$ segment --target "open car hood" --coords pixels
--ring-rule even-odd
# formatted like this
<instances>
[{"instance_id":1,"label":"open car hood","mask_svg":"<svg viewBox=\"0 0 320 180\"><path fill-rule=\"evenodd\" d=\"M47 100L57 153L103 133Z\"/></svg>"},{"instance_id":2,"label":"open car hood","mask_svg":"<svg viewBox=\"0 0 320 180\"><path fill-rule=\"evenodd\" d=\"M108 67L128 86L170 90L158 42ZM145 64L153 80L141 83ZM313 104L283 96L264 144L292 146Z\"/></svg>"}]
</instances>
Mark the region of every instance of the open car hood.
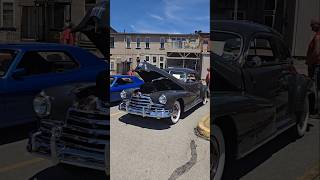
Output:
<instances>
[{"instance_id":1,"label":"open car hood","mask_svg":"<svg viewBox=\"0 0 320 180\"><path fill-rule=\"evenodd\" d=\"M164 70L156 67L153 65L149 63L145 62L141 62L137 67L135 70L139 75L145 82L152 82L152 80L161 78L165 78L170 80L174 83L183 88L185 87L185 83L182 81L176 78Z\"/></svg>"},{"instance_id":2,"label":"open car hood","mask_svg":"<svg viewBox=\"0 0 320 180\"><path fill-rule=\"evenodd\" d=\"M109 23L108 12L106 11L107 7L107 0L102 0L102 2L98 3L96 6L89 10L88 11L83 19L78 26L77 26L71 31L76 32L80 32L86 35L90 40L99 50L105 57L107 57L108 49L108 45L109 29L108 25Z\"/></svg>"}]
</instances>

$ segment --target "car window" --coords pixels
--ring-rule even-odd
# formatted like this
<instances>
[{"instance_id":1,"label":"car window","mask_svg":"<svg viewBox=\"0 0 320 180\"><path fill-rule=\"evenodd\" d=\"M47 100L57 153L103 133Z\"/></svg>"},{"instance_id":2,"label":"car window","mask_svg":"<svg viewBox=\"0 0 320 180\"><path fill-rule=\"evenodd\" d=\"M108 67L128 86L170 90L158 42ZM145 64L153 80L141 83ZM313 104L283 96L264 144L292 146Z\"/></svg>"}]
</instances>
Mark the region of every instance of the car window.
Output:
<instances>
[{"instance_id":1,"label":"car window","mask_svg":"<svg viewBox=\"0 0 320 180\"><path fill-rule=\"evenodd\" d=\"M186 73L182 72L174 71L170 71L169 74L170 74L176 78L185 82L187 78L186 75Z\"/></svg>"},{"instance_id":2,"label":"car window","mask_svg":"<svg viewBox=\"0 0 320 180\"><path fill-rule=\"evenodd\" d=\"M273 38L273 42L272 46L274 46L275 52L276 53L275 56L277 60L277 61L282 62L287 62L290 57L290 53L289 53L288 49L280 39Z\"/></svg>"},{"instance_id":3,"label":"car window","mask_svg":"<svg viewBox=\"0 0 320 180\"><path fill-rule=\"evenodd\" d=\"M0 50L0 77L4 76L8 70L10 66L14 60L18 52L13 50Z\"/></svg>"},{"instance_id":4,"label":"car window","mask_svg":"<svg viewBox=\"0 0 320 180\"><path fill-rule=\"evenodd\" d=\"M187 80L186 82L193 83L191 82L196 82L196 75L194 73L190 73L189 75L188 73Z\"/></svg>"},{"instance_id":5,"label":"car window","mask_svg":"<svg viewBox=\"0 0 320 180\"><path fill-rule=\"evenodd\" d=\"M32 52L26 52L22 58L22 59L17 68L24 68L26 71L26 76L33 75L41 74L45 74L55 72L62 72L73 69L78 68L79 65L66 53L64 52L41 51L43 52L30 51Z\"/></svg>"},{"instance_id":6,"label":"car window","mask_svg":"<svg viewBox=\"0 0 320 180\"><path fill-rule=\"evenodd\" d=\"M240 36L231 33L223 32L213 32L213 39L211 48L211 52L221 57L226 61L232 61L236 59L239 55L241 51L241 48L242 40Z\"/></svg>"},{"instance_id":7,"label":"car window","mask_svg":"<svg viewBox=\"0 0 320 180\"><path fill-rule=\"evenodd\" d=\"M118 78L116 82L118 85L125 85L133 83L133 80L130 78Z\"/></svg>"},{"instance_id":8,"label":"car window","mask_svg":"<svg viewBox=\"0 0 320 180\"><path fill-rule=\"evenodd\" d=\"M277 62L277 59L275 57L273 49L271 46L271 43L269 39L265 38L253 38L255 39L251 40L247 58L247 62L259 62L261 66L262 65L273 64L273 63Z\"/></svg>"}]
</instances>

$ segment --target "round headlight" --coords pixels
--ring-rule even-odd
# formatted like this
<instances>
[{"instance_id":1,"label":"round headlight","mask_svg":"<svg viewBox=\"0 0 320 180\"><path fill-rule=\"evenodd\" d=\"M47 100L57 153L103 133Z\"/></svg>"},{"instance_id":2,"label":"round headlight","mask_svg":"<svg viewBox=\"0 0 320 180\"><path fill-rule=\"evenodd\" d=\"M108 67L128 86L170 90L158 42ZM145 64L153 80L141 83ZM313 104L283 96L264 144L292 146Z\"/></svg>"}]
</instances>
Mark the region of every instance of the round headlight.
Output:
<instances>
[{"instance_id":1,"label":"round headlight","mask_svg":"<svg viewBox=\"0 0 320 180\"><path fill-rule=\"evenodd\" d=\"M33 108L36 114L40 117L45 117L50 115L51 111L51 104L50 97L46 96L44 92L41 92L39 95L34 98L33 103Z\"/></svg>"},{"instance_id":2,"label":"round headlight","mask_svg":"<svg viewBox=\"0 0 320 180\"><path fill-rule=\"evenodd\" d=\"M123 99L127 98L126 97L126 92L124 90L120 93L120 97Z\"/></svg>"},{"instance_id":3,"label":"round headlight","mask_svg":"<svg viewBox=\"0 0 320 180\"><path fill-rule=\"evenodd\" d=\"M159 98L159 102L162 104L166 104L167 100L165 95L163 93Z\"/></svg>"}]
</instances>

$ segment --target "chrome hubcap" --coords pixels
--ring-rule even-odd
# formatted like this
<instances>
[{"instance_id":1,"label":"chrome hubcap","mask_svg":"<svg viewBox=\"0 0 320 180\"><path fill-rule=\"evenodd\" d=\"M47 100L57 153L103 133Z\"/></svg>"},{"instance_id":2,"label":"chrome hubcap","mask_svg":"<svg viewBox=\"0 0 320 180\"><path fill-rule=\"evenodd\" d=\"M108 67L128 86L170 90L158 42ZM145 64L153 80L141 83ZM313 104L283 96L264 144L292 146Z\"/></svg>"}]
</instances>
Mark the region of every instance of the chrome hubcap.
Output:
<instances>
[{"instance_id":1,"label":"chrome hubcap","mask_svg":"<svg viewBox=\"0 0 320 180\"><path fill-rule=\"evenodd\" d=\"M175 119L178 117L179 113L180 110L178 105L176 103L173 107L172 117Z\"/></svg>"}]
</instances>

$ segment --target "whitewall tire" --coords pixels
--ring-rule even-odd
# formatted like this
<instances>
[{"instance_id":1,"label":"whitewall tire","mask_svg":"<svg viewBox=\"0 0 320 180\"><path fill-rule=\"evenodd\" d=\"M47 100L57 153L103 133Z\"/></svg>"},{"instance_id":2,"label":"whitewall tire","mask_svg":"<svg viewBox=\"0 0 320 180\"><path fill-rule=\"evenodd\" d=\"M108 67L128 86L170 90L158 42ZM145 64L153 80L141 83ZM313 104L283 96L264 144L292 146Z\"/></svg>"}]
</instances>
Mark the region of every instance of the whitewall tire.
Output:
<instances>
[{"instance_id":1,"label":"whitewall tire","mask_svg":"<svg viewBox=\"0 0 320 180\"><path fill-rule=\"evenodd\" d=\"M223 174L226 161L226 156L225 139L224 139L222 130L216 125L213 125L213 127L211 127L212 134L210 138L211 147L210 156L210 174L211 178L209 178L215 180L219 180L221 179Z\"/></svg>"}]
</instances>

